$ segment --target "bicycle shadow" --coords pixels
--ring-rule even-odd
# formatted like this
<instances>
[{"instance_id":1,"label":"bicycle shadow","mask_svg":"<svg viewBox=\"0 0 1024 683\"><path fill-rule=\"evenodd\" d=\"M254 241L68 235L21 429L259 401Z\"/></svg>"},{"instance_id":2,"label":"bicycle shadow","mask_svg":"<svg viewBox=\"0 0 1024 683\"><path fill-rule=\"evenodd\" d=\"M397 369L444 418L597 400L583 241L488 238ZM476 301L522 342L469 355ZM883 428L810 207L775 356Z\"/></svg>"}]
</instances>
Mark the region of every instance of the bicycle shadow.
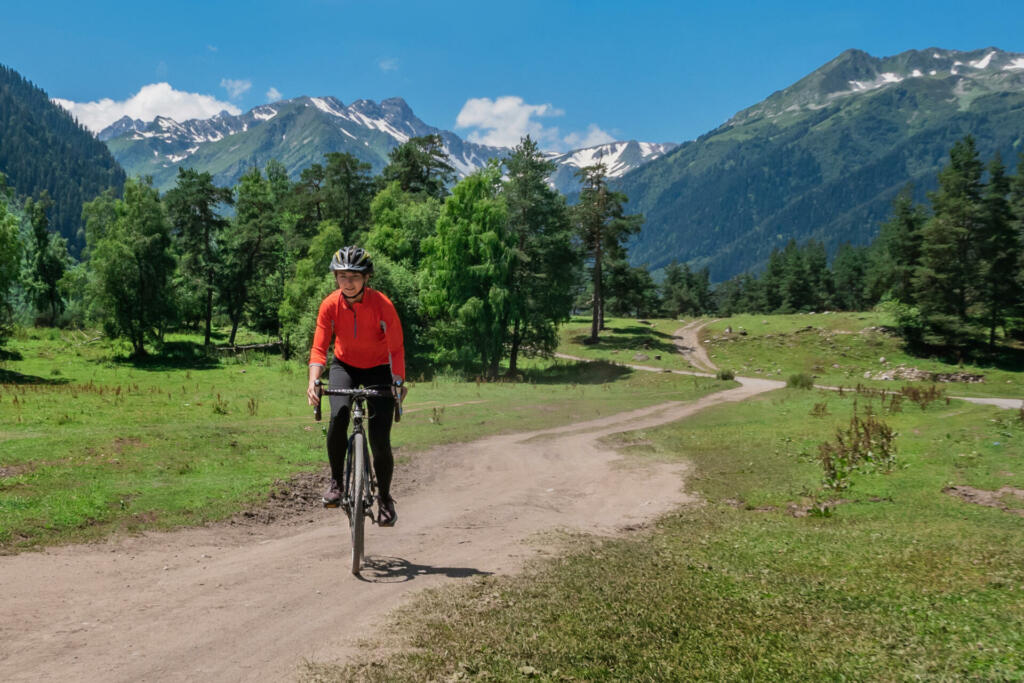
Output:
<instances>
[{"instance_id":1,"label":"bicycle shadow","mask_svg":"<svg viewBox=\"0 0 1024 683\"><path fill-rule=\"evenodd\" d=\"M403 558L384 556L370 556L364 558L362 571L358 577L362 581L374 583L397 583L410 581L422 576L441 575L451 578L468 578L474 576L488 576L494 573L471 568L461 567L438 567L427 565L415 564Z\"/></svg>"}]
</instances>

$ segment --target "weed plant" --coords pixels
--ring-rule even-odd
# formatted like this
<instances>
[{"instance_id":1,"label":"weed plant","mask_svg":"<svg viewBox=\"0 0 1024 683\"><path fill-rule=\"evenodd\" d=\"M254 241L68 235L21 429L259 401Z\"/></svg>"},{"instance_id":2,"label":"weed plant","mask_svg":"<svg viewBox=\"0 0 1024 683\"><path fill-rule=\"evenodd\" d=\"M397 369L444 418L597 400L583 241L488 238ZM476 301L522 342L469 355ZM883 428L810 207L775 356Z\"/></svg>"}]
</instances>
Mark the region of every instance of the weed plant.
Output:
<instances>
[{"instance_id":1,"label":"weed plant","mask_svg":"<svg viewBox=\"0 0 1024 683\"><path fill-rule=\"evenodd\" d=\"M843 491L851 486L851 477L854 472L880 471L887 473L892 472L896 462L895 431L886 423L877 418L869 406L864 416L857 415L857 401L854 401L853 413L847 428L837 428L833 439L818 445L818 458L824 472L823 486L834 492Z\"/></svg>"}]
</instances>

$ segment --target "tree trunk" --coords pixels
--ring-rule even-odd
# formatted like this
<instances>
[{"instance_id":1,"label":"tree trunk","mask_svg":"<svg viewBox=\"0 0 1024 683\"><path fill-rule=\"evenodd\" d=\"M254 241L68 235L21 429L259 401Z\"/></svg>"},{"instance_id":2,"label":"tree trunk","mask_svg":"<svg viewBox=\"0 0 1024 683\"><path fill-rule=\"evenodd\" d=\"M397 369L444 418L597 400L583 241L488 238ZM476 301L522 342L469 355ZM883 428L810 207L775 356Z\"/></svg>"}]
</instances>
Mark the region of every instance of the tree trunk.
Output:
<instances>
[{"instance_id":1,"label":"tree trunk","mask_svg":"<svg viewBox=\"0 0 1024 683\"><path fill-rule=\"evenodd\" d=\"M602 253L600 241L599 240L595 250L594 272L593 279L593 308L590 343L596 343L598 340L598 336L603 322L602 318L603 314L603 305L601 284L602 276Z\"/></svg>"},{"instance_id":2,"label":"tree trunk","mask_svg":"<svg viewBox=\"0 0 1024 683\"><path fill-rule=\"evenodd\" d=\"M205 317L205 323L204 346L209 347L211 343L212 310L213 289L209 286L207 286L206 308Z\"/></svg>"},{"instance_id":3,"label":"tree trunk","mask_svg":"<svg viewBox=\"0 0 1024 683\"><path fill-rule=\"evenodd\" d=\"M511 375L516 373L517 369L517 359L520 343L520 319L517 317L514 321L510 352L509 374Z\"/></svg>"}]
</instances>

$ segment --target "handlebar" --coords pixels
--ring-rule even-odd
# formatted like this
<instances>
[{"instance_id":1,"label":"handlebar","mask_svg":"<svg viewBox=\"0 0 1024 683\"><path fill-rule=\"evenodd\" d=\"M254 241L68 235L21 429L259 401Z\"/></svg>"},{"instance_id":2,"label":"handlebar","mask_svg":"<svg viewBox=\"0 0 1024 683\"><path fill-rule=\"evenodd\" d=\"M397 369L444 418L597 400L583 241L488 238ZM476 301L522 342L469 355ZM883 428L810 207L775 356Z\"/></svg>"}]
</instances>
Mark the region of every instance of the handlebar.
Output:
<instances>
[{"instance_id":1,"label":"handlebar","mask_svg":"<svg viewBox=\"0 0 1024 683\"><path fill-rule=\"evenodd\" d=\"M379 385L361 388L337 389L324 388L322 380L316 379L315 383L318 399L314 409L314 418L317 422L321 421L322 413L320 398L323 395L345 395L357 397L385 397L392 396L395 400L395 422L399 422L402 416L403 382L397 381L391 385Z\"/></svg>"}]
</instances>

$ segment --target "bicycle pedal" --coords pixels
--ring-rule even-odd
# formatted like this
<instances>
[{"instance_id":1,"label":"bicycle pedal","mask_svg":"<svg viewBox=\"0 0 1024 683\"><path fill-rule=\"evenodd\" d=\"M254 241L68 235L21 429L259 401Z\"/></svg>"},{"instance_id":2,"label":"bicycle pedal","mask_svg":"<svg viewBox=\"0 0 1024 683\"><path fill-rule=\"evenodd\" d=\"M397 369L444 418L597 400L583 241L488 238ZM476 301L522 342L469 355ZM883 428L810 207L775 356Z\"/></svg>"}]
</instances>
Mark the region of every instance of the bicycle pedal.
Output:
<instances>
[{"instance_id":1,"label":"bicycle pedal","mask_svg":"<svg viewBox=\"0 0 1024 683\"><path fill-rule=\"evenodd\" d=\"M325 500L322 499L322 504L324 508L336 508L340 507L340 503L338 502L329 502Z\"/></svg>"}]
</instances>

